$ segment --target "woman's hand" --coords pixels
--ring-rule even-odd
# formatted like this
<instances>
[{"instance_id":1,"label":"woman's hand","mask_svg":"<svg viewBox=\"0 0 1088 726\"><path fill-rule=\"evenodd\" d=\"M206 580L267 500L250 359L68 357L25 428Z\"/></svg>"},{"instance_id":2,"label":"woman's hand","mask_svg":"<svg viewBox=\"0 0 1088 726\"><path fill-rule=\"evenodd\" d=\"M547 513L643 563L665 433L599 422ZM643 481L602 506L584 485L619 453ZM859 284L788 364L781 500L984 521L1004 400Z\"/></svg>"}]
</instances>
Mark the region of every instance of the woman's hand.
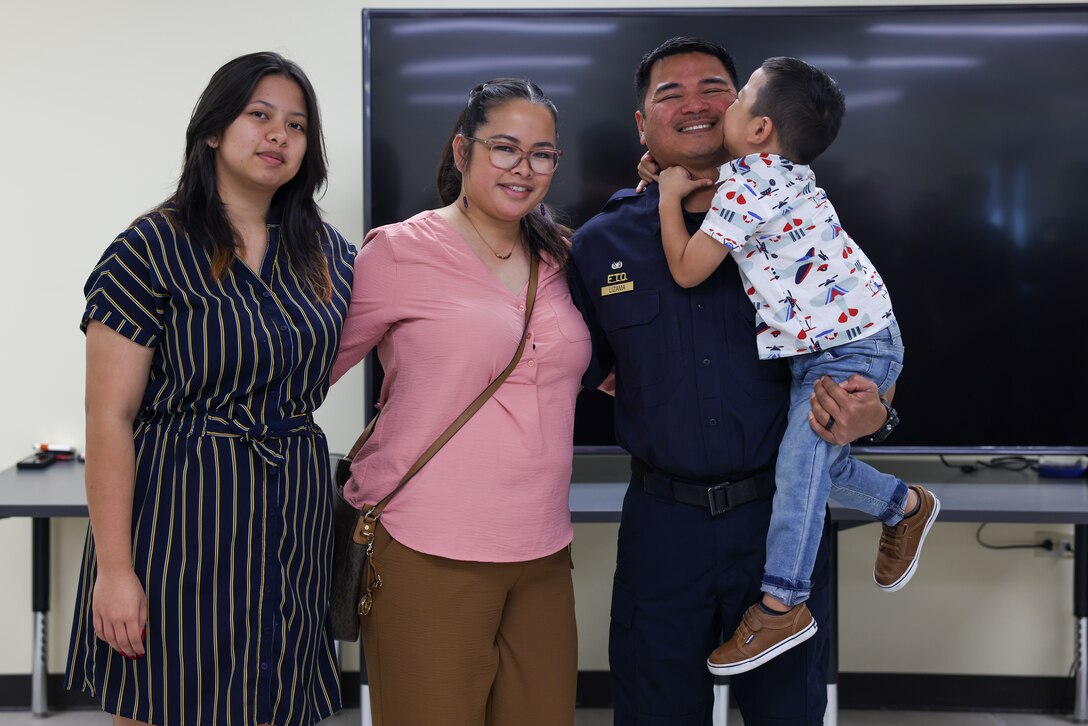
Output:
<instances>
[{"instance_id":1,"label":"woman's hand","mask_svg":"<svg viewBox=\"0 0 1088 726\"><path fill-rule=\"evenodd\" d=\"M810 403L809 423L813 431L823 440L836 445L845 445L861 437L874 434L887 420L887 412L880 400L880 395L876 383L856 374L840 384L825 376L816 381Z\"/></svg>"},{"instance_id":2,"label":"woman's hand","mask_svg":"<svg viewBox=\"0 0 1088 726\"><path fill-rule=\"evenodd\" d=\"M147 597L141 584L132 569L111 573L98 571L92 597L93 624L97 637L125 656L132 659L143 656L145 652L143 643L147 618Z\"/></svg>"},{"instance_id":3,"label":"woman's hand","mask_svg":"<svg viewBox=\"0 0 1088 726\"><path fill-rule=\"evenodd\" d=\"M135 474L133 427L147 384L154 351L131 341L96 320L87 327L86 399L87 427L85 476L89 516L94 537L97 572L92 595L93 626L98 637L126 656L131 658L144 655L143 635L148 609L145 592L132 567L132 520Z\"/></svg>"}]
</instances>

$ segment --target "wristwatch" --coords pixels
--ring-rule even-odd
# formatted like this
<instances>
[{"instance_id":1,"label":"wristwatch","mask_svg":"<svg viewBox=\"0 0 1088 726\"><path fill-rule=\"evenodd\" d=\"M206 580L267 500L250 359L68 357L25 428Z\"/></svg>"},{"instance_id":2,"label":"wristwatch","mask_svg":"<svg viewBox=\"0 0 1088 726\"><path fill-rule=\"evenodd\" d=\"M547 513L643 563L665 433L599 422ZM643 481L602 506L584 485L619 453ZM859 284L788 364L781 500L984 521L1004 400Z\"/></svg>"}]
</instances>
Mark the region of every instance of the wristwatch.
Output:
<instances>
[{"instance_id":1,"label":"wristwatch","mask_svg":"<svg viewBox=\"0 0 1088 726\"><path fill-rule=\"evenodd\" d=\"M875 432L868 436L858 439L859 443L873 444L882 442L889 436L899 423L899 417L896 411L887 400L881 397L880 401L886 410L887 418L883 425Z\"/></svg>"}]
</instances>

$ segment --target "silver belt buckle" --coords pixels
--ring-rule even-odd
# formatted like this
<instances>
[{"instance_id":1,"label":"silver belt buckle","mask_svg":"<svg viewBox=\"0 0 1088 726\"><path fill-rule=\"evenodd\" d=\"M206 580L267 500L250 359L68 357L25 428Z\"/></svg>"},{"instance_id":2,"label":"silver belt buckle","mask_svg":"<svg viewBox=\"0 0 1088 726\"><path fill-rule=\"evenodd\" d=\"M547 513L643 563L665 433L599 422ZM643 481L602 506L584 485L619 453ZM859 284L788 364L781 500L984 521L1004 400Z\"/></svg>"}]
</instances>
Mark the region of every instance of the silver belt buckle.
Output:
<instances>
[{"instance_id":1,"label":"silver belt buckle","mask_svg":"<svg viewBox=\"0 0 1088 726\"><path fill-rule=\"evenodd\" d=\"M727 481L707 488L707 492L709 507L713 517L730 510L732 507L729 500L727 487L732 483ZM722 491L725 495L725 505L719 508L716 501L715 494L718 491Z\"/></svg>"}]
</instances>

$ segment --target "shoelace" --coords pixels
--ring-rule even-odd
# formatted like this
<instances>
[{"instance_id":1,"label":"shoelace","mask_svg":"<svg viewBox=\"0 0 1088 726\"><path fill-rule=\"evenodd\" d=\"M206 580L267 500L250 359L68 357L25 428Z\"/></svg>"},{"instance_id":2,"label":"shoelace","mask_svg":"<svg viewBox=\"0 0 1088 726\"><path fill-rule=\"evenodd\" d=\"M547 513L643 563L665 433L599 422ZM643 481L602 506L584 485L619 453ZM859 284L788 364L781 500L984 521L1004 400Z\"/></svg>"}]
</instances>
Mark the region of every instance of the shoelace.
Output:
<instances>
[{"instance_id":1,"label":"shoelace","mask_svg":"<svg viewBox=\"0 0 1088 726\"><path fill-rule=\"evenodd\" d=\"M906 532L906 528L898 525L891 527L884 525L879 544L879 549L881 553L892 555L901 555L907 539Z\"/></svg>"}]
</instances>

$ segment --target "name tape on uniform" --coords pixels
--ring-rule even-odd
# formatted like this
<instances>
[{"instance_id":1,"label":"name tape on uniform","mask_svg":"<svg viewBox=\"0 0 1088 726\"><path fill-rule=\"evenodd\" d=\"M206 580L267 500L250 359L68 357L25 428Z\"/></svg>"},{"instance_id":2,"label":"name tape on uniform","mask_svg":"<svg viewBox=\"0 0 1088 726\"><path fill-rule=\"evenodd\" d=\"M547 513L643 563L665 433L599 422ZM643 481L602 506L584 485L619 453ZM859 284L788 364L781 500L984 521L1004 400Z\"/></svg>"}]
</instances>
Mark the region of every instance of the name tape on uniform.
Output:
<instances>
[{"instance_id":1,"label":"name tape on uniform","mask_svg":"<svg viewBox=\"0 0 1088 726\"><path fill-rule=\"evenodd\" d=\"M627 273L623 272L609 274L607 277L607 284L601 288L601 297L615 294L634 291L634 282L627 279Z\"/></svg>"}]
</instances>

